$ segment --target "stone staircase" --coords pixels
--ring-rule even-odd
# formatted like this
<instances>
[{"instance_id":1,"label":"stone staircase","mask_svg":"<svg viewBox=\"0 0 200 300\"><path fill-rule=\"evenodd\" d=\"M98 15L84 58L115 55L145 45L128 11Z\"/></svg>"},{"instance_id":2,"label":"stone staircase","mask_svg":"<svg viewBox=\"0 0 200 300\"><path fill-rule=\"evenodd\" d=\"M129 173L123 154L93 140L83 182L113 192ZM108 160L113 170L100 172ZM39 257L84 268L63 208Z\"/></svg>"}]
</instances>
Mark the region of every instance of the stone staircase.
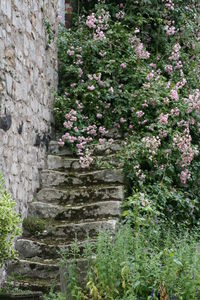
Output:
<instances>
[{"instance_id":1,"label":"stone staircase","mask_svg":"<svg viewBox=\"0 0 200 300\"><path fill-rule=\"evenodd\" d=\"M66 147L62 148L58 147L57 142L51 142L45 170L41 171L41 187L34 200L30 205L28 218L24 222L23 233L22 237L17 240L16 247L19 253L19 260L8 265L8 272L11 277L12 283L15 287L37 291L48 291L52 285L59 289L60 280L59 263L59 252L64 248L69 248L76 237L80 245L80 248L84 247L84 242L89 236L93 241L100 230L107 230L114 231L120 216L120 207L121 203L124 198L124 180L121 167L116 157L116 153L120 150L121 145L121 141L116 140L111 143L107 143L103 145L93 146L91 150L96 162L92 165L90 169L81 169L78 158L73 156L71 152Z\"/></svg>"}]
</instances>

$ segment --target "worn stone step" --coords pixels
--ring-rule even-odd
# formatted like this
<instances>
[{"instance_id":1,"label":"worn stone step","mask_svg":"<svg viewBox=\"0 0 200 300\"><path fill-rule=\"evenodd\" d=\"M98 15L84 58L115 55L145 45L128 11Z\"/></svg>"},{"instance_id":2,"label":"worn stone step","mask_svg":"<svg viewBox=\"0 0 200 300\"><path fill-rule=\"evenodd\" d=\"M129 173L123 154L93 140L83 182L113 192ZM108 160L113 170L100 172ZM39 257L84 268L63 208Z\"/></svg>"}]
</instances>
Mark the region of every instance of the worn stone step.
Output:
<instances>
[{"instance_id":1,"label":"worn stone step","mask_svg":"<svg viewBox=\"0 0 200 300\"><path fill-rule=\"evenodd\" d=\"M69 156L73 157L73 151L68 147L67 146L61 147L58 145L58 141L50 141L49 145L49 149L48 149L50 154L59 155Z\"/></svg>"},{"instance_id":2,"label":"worn stone step","mask_svg":"<svg viewBox=\"0 0 200 300\"><path fill-rule=\"evenodd\" d=\"M34 202L30 203L29 208L29 215L37 217L47 219L49 218L57 220L65 220L69 222L73 222L83 220L96 220L120 217L121 210L120 209L121 205L121 201L111 201L107 202L99 202L85 205L75 206L63 206L40 202Z\"/></svg>"},{"instance_id":3,"label":"worn stone step","mask_svg":"<svg viewBox=\"0 0 200 300\"><path fill-rule=\"evenodd\" d=\"M65 189L65 190L53 188L44 188L39 191L36 197L36 201L49 203L63 205L88 204L93 202L102 201L110 201L115 200L124 201L124 186L120 185L104 185L102 186L98 186L84 187Z\"/></svg>"},{"instance_id":4,"label":"worn stone step","mask_svg":"<svg viewBox=\"0 0 200 300\"><path fill-rule=\"evenodd\" d=\"M123 144L124 143L120 140L116 139L111 142L106 141L105 143L101 145L99 144L91 144L89 147L90 150L92 155L107 155L115 153L119 151L120 151L121 148ZM58 141L51 141L49 145L49 153L51 154L65 156L74 156L73 152L66 144L63 148L58 145Z\"/></svg>"},{"instance_id":5,"label":"worn stone step","mask_svg":"<svg viewBox=\"0 0 200 300\"><path fill-rule=\"evenodd\" d=\"M8 274L11 274L17 278L19 274L19 278L25 278L40 279L42 280L48 278L50 282L51 280L59 282L59 275L60 277L59 268L59 261L57 260L53 260L41 259L37 258L36 260L30 259L21 259L15 262L9 263L7 267L7 270Z\"/></svg>"},{"instance_id":6,"label":"worn stone step","mask_svg":"<svg viewBox=\"0 0 200 300\"><path fill-rule=\"evenodd\" d=\"M44 279L40 279L34 278L34 280L31 278L21 277L13 275L11 276L12 280L10 280L10 278L8 283L11 290L14 289L18 288L18 289L26 291L32 291L41 292L45 294L49 293L49 292L53 286L54 290L55 291L59 291L61 290L61 286L59 281L57 280L49 280L49 278Z\"/></svg>"},{"instance_id":7,"label":"worn stone step","mask_svg":"<svg viewBox=\"0 0 200 300\"><path fill-rule=\"evenodd\" d=\"M47 156L47 169L52 170L61 170L76 171L78 170L83 172L86 170L81 167L81 166L79 158L68 157L66 156L52 155L52 154ZM94 158L93 162L89 168L90 170L95 169L101 169L117 167L117 168L122 167L122 163L119 162L119 158L113 155L108 155L105 157L94 157Z\"/></svg>"},{"instance_id":8,"label":"worn stone step","mask_svg":"<svg viewBox=\"0 0 200 300\"><path fill-rule=\"evenodd\" d=\"M123 184L124 182L124 177L123 173L121 169L104 169L106 170L102 170L80 173L68 173L50 170L45 170L41 172L41 177L42 187L60 187L65 188L73 186L82 186L89 185L89 186L97 184L105 184L110 183Z\"/></svg>"},{"instance_id":9,"label":"worn stone step","mask_svg":"<svg viewBox=\"0 0 200 300\"><path fill-rule=\"evenodd\" d=\"M52 244L64 244L72 242L74 239L78 239L78 241L82 241L88 238L88 237L92 239L96 237L100 231L104 231L105 230L111 232L111 233L115 231L117 227L118 221L114 219L110 220L99 221L87 222L78 222L74 224L72 223L68 224L65 222L52 222L52 220L46 220L46 224L45 224L43 229L34 233L29 231L28 228L24 228L23 236L27 238L31 238L35 237L36 239L40 239L41 242Z\"/></svg>"},{"instance_id":10,"label":"worn stone step","mask_svg":"<svg viewBox=\"0 0 200 300\"><path fill-rule=\"evenodd\" d=\"M15 282L20 282L24 284L26 282L30 283L31 279L35 284L35 287L39 286L47 288L54 285L59 285L63 270L60 266L58 260L45 260L37 258L35 259L22 259L8 264L7 269L8 276L12 276ZM84 270L87 263L87 259L83 258L76 258L76 264L80 269L80 273L84 274L85 270ZM66 258L66 268L70 266L75 259L70 259ZM46 279L48 279L49 284L47 285Z\"/></svg>"},{"instance_id":11,"label":"worn stone step","mask_svg":"<svg viewBox=\"0 0 200 300\"><path fill-rule=\"evenodd\" d=\"M89 239L86 240L81 242L76 241L69 243L65 242L61 243L55 239L54 244L49 243L49 239L38 239L24 238L22 237L17 240L15 244L15 248L17 251L20 259L27 259L39 257L39 258L48 259L59 259L61 255L62 252L68 253L69 258L70 257L72 256L71 252L74 245L74 243L79 247L79 251L78 255L82 255L84 251L85 247L88 243L93 244L95 240Z\"/></svg>"}]
</instances>

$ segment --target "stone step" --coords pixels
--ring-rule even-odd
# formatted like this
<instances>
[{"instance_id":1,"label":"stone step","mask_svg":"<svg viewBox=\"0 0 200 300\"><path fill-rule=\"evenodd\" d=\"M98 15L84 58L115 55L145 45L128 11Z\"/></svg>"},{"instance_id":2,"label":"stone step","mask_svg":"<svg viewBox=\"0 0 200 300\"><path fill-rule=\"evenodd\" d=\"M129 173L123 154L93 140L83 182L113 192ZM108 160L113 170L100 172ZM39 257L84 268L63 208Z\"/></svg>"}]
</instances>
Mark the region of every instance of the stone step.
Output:
<instances>
[{"instance_id":1,"label":"stone step","mask_svg":"<svg viewBox=\"0 0 200 300\"><path fill-rule=\"evenodd\" d=\"M13 281L9 280L8 284L11 289L19 289L25 291L41 292L45 294L49 293L52 287L54 288L54 291L59 291L61 290L61 286L59 281L55 280L49 280L48 278L44 279L40 279L34 278L34 281L32 278L28 278L24 277L20 278L19 276L15 276L11 275L13 276L11 277Z\"/></svg>"},{"instance_id":2,"label":"stone step","mask_svg":"<svg viewBox=\"0 0 200 300\"><path fill-rule=\"evenodd\" d=\"M38 258L36 260L30 259L19 260L15 262L9 263L7 268L8 276L12 276L13 281L17 287L17 285L26 288L26 289L31 286L35 290L39 291L44 290L49 290L51 287L60 285L60 279L63 281L62 277L65 272L70 266L74 260L70 259L66 259L66 267L61 268L57 260L42 260ZM83 258L76 258L76 264L80 270L80 280L83 280L84 276L83 275L86 271L87 260Z\"/></svg>"},{"instance_id":3,"label":"stone step","mask_svg":"<svg viewBox=\"0 0 200 300\"><path fill-rule=\"evenodd\" d=\"M82 168L80 164L79 158L67 157L65 156L53 155L52 154L47 156L47 169L52 170L61 170L76 171L78 170L84 172L85 169ZM119 158L113 155L108 155L105 157L94 157L94 161L93 162L89 168L91 170L97 169L101 169L117 167L117 168L122 167L122 163L119 162Z\"/></svg>"},{"instance_id":4,"label":"stone step","mask_svg":"<svg viewBox=\"0 0 200 300\"><path fill-rule=\"evenodd\" d=\"M63 207L59 205L49 204L41 202L34 202L30 203L29 208L29 215L37 217L46 219L50 218L56 220L65 220L68 222L74 222L82 220L96 220L114 218L120 217L121 210L120 209L121 205L121 201L111 201L107 202L99 202L85 205L77 206L63 206Z\"/></svg>"},{"instance_id":5,"label":"stone step","mask_svg":"<svg viewBox=\"0 0 200 300\"><path fill-rule=\"evenodd\" d=\"M65 222L52 222L52 220L46 220L46 223L44 227L41 231L33 233L28 230L28 228L24 228L23 236L24 238L39 239L42 243L57 244L66 244L71 242L75 239L78 239L79 242L83 241L88 238L88 237L92 239L96 237L100 231L104 231L104 230L108 231L112 233L116 230L118 221L114 219L110 220L99 221L87 222L80 222L68 224Z\"/></svg>"},{"instance_id":6,"label":"stone step","mask_svg":"<svg viewBox=\"0 0 200 300\"><path fill-rule=\"evenodd\" d=\"M50 282L52 281L59 282L60 273L59 272L59 264L58 260L53 260L41 259L37 258L36 260L30 259L21 259L15 262L9 263L7 267L7 270L8 274L11 274L16 277L17 280L18 276L18 274L20 279L25 278L32 278L33 280L38 279L44 280L44 279L48 278Z\"/></svg>"},{"instance_id":7,"label":"stone step","mask_svg":"<svg viewBox=\"0 0 200 300\"><path fill-rule=\"evenodd\" d=\"M75 186L84 186L89 185L89 186L97 184L105 184L110 183L123 184L124 182L124 177L123 173L121 169L104 169L106 170L102 170L80 173L68 173L50 170L45 170L41 172L41 177L42 187L60 187L65 188Z\"/></svg>"},{"instance_id":8,"label":"stone step","mask_svg":"<svg viewBox=\"0 0 200 300\"><path fill-rule=\"evenodd\" d=\"M89 147L90 150L92 155L98 155L102 156L105 155L109 155L118 152L122 147L123 143L122 141L117 139L118 140L114 140L111 142L106 141L105 143L101 145L99 144L91 144ZM58 145L58 141L51 141L49 145L49 153L51 154L65 156L74 156L73 152L66 144L63 148Z\"/></svg>"},{"instance_id":9,"label":"stone step","mask_svg":"<svg viewBox=\"0 0 200 300\"><path fill-rule=\"evenodd\" d=\"M67 146L61 147L58 145L58 141L50 141L49 146L49 153L54 155L69 156L73 157L73 151L68 147Z\"/></svg>"},{"instance_id":10,"label":"stone step","mask_svg":"<svg viewBox=\"0 0 200 300\"><path fill-rule=\"evenodd\" d=\"M70 257L72 256L72 249L75 244L78 248L79 246L79 251L78 256L82 255L84 252L85 247L88 243L93 244L95 240L89 239L86 240L82 242L78 242L78 240L74 241L74 243L67 243L67 242L60 244L55 238L54 244L49 243L49 239L42 239L44 240L38 239L24 238L20 238L16 241L15 245L15 249L17 250L20 259L29 259L39 257L39 258L48 259L58 259L61 257L61 253L68 253L69 258Z\"/></svg>"},{"instance_id":11,"label":"stone step","mask_svg":"<svg viewBox=\"0 0 200 300\"><path fill-rule=\"evenodd\" d=\"M84 187L65 189L65 190L53 188L44 188L39 191L36 197L36 201L48 203L52 204L67 205L88 204L93 202L102 201L109 201L116 200L123 201L124 197L124 186L120 185L105 185L101 186Z\"/></svg>"}]
</instances>

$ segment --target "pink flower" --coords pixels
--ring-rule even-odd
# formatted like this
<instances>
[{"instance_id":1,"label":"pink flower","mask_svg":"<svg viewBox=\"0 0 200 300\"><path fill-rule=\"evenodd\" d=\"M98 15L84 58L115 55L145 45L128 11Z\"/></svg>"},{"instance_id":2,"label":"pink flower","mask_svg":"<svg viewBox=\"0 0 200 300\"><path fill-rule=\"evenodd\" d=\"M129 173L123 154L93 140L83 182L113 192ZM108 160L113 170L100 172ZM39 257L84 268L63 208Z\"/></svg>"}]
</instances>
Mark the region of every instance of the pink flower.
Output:
<instances>
[{"instance_id":1,"label":"pink flower","mask_svg":"<svg viewBox=\"0 0 200 300\"><path fill-rule=\"evenodd\" d=\"M91 14L91 15L87 17L86 24L89 28L96 28L96 24L97 20L94 13Z\"/></svg>"},{"instance_id":2,"label":"pink flower","mask_svg":"<svg viewBox=\"0 0 200 300\"><path fill-rule=\"evenodd\" d=\"M99 126L99 133L104 136L105 135L108 133L105 128L101 126L100 128Z\"/></svg>"},{"instance_id":3,"label":"pink flower","mask_svg":"<svg viewBox=\"0 0 200 300\"><path fill-rule=\"evenodd\" d=\"M71 129L73 125L73 123L69 121L65 122L63 123L65 124L63 124L66 129Z\"/></svg>"},{"instance_id":4,"label":"pink flower","mask_svg":"<svg viewBox=\"0 0 200 300\"><path fill-rule=\"evenodd\" d=\"M191 175L188 171L187 169L183 171L182 170L180 177L180 179L183 185L184 184L185 185L187 181L187 179L190 179Z\"/></svg>"},{"instance_id":5,"label":"pink flower","mask_svg":"<svg viewBox=\"0 0 200 300\"><path fill-rule=\"evenodd\" d=\"M121 119L120 117L120 123L122 124L126 122L126 119L122 117Z\"/></svg>"},{"instance_id":6,"label":"pink flower","mask_svg":"<svg viewBox=\"0 0 200 300\"><path fill-rule=\"evenodd\" d=\"M63 147L65 143L64 142L62 139L59 139L58 144L59 146Z\"/></svg>"},{"instance_id":7,"label":"pink flower","mask_svg":"<svg viewBox=\"0 0 200 300\"><path fill-rule=\"evenodd\" d=\"M140 31L136 26L134 33L136 34L140 32Z\"/></svg>"},{"instance_id":8,"label":"pink flower","mask_svg":"<svg viewBox=\"0 0 200 300\"><path fill-rule=\"evenodd\" d=\"M148 59L150 57L150 53L144 49L144 45L141 43L139 43L135 50L136 52L136 56L137 54L138 58L143 59Z\"/></svg>"},{"instance_id":9,"label":"pink flower","mask_svg":"<svg viewBox=\"0 0 200 300\"><path fill-rule=\"evenodd\" d=\"M114 92L114 91L113 87L111 87L110 86L109 91L112 95Z\"/></svg>"},{"instance_id":10,"label":"pink flower","mask_svg":"<svg viewBox=\"0 0 200 300\"><path fill-rule=\"evenodd\" d=\"M106 140L104 139L99 139L99 144L102 145L104 144Z\"/></svg>"},{"instance_id":11,"label":"pink flower","mask_svg":"<svg viewBox=\"0 0 200 300\"><path fill-rule=\"evenodd\" d=\"M90 85L92 86L88 86L88 90L92 91L96 89L95 88L94 85Z\"/></svg>"},{"instance_id":12,"label":"pink flower","mask_svg":"<svg viewBox=\"0 0 200 300\"><path fill-rule=\"evenodd\" d=\"M96 115L98 119L101 119L102 118L102 114L101 113L97 113L97 115Z\"/></svg>"},{"instance_id":13,"label":"pink flower","mask_svg":"<svg viewBox=\"0 0 200 300\"><path fill-rule=\"evenodd\" d=\"M154 63L150 63L149 66L154 69L156 68L156 64Z\"/></svg>"},{"instance_id":14,"label":"pink flower","mask_svg":"<svg viewBox=\"0 0 200 300\"><path fill-rule=\"evenodd\" d=\"M70 56L73 56L75 52L73 51L75 50L67 50L67 54Z\"/></svg>"},{"instance_id":15,"label":"pink flower","mask_svg":"<svg viewBox=\"0 0 200 300\"><path fill-rule=\"evenodd\" d=\"M172 100L178 101L179 100L179 96L177 91L174 89L172 90L171 91L171 95L170 95Z\"/></svg>"},{"instance_id":16,"label":"pink flower","mask_svg":"<svg viewBox=\"0 0 200 300\"><path fill-rule=\"evenodd\" d=\"M174 5L173 0L166 0L165 6L168 10L172 10L173 12L174 8Z\"/></svg>"},{"instance_id":17,"label":"pink flower","mask_svg":"<svg viewBox=\"0 0 200 300\"><path fill-rule=\"evenodd\" d=\"M65 115L65 118L68 120L70 120L71 116L71 113L70 115L69 113Z\"/></svg>"},{"instance_id":18,"label":"pink flower","mask_svg":"<svg viewBox=\"0 0 200 300\"><path fill-rule=\"evenodd\" d=\"M165 28L165 29L167 36L171 36L175 35L176 31L176 28L173 26L166 25Z\"/></svg>"},{"instance_id":19,"label":"pink flower","mask_svg":"<svg viewBox=\"0 0 200 300\"><path fill-rule=\"evenodd\" d=\"M173 72L173 66L171 65L167 65L165 66L165 70L170 76Z\"/></svg>"},{"instance_id":20,"label":"pink flower","mask_svg":"<svg viewBox=\"0 0 200 300\"><path fill-rule=\"evenodd\" d=\"M96 33L94 35L94 41L102 40L106 39L106 37L103 31L98 28L96 31Z\"/></svg>"},{"instance_id":21,"label":"pink flower","mask_svg":"<svg viewBox=\"0 0 200 300\"><path fill-rule=\"evenodd\" d=\"M123 11L119 11L121 12L116 13L116 18L119 20L124 18L125 16L125 12Z\"/></svg>"},{"instance_id":22,"label":"pink flower","mask_svg":"<svg viewBox=\"0 0 200 300\"><path fill-rule=\"evenodd\" d=\"M144 115L144 112L142 111L137 111L136 114L137 117L140 118Z\"/></svg>"},{"instance_id":23,"label":"pink flower","mask_svg":"<svg viewBox=\"0 0 200 300\"><path fill-rule=\"evenodd\" d=\"M82 77L83 73L82 69L80 67L78 70L78 76L81 77Z\"/></svg>"},{"instance_id":24,"label":"pink flower","mask_svg":"<svg viewBox=\"0 0 200 300\"><path fill-rule=\"evenodd\" d=\"M148 77L146 77L148 81L151 81L153 78L155 74L153 69L147 76Z\"/></svg>"},{"instance_id":25,"label":"pink flower","mask_svg":"<svg viewBox=\"0 0 200 300\"><path fill-rule=\"evenodd\" d=\"M76 87L76 83L71 83L73 84L70 84L71 89L72 88Z\"/></svg>"},{"instance_id":26,"label":"pink flower","mask_svg":"<svg viewBox=\"0 0 200 300\"><path fill-rule=\"evenodd\" d=\"M125 69L127 66L127 64L125 63L123 63L119 66L123 69Z\"/></svg>"},{"instance_id":27,"label":"pink flower","mask_svg":"<svg viewBox=\"0 0 200 300\"><path fill-rule=\"evenodd\" d=\"M168 117L169 115L168 114L162 115L164 114L160 114L159 119L159 121L160 123L166 125L164 124L168 124Z\"/></svg>"}]
</instances>

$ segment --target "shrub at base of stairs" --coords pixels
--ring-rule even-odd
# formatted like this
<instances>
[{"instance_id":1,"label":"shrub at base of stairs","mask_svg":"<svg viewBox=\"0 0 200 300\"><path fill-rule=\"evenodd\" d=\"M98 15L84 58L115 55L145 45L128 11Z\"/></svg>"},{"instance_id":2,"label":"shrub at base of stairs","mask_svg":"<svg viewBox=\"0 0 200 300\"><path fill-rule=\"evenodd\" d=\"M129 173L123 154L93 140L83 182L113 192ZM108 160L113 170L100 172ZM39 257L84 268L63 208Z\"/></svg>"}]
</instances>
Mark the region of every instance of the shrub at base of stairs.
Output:
<instances>
[{"instance_id":1,"label":"shrub at base of stairs","mask_svg":"<svg viewBox=\"0 0 200 300\"><path fill-rule=\"evenodd\" d=\"M14 249L13 248L13 242L16 236L20 235L20 219L18 215L15 211L15 203L11 198L11 197L6 190L4 186L4 181L2 176L0 173L0 267L4 264L6 260L15 258L16 257L16 253Z\"/></svg>"},{"instance_id":2,"label":"shrub at base of stairs","mask_svg":"<svg viewBox=\"0 0 200 300\"><path fill-rule=\"evenodd\" d=\"M158 225L155 227L144 228L134 232L129 226L125 226L119 229L115 236L113 237L106 233L101 233L94 248L90 244L86 250L87 264L85 282L80 283L79 279L81 270L75 260L69 265L64 255L62 261L65 266L66 279L64 289L65 295L65 299L76 300L92 299L95 300L107 299L120 300L131 300L148 299L161 300L165 299L170 300L174 299L191 300L195 300L200 299L200 271L199 267L200 259L200 254L199 250L200 246L198 239L199 234L195 232L186 233L185 229L178 232L174 229L169 229L164 231ZM74 253L78 254L78 248L74 248Z\"/></svg>"}]
</instances>

